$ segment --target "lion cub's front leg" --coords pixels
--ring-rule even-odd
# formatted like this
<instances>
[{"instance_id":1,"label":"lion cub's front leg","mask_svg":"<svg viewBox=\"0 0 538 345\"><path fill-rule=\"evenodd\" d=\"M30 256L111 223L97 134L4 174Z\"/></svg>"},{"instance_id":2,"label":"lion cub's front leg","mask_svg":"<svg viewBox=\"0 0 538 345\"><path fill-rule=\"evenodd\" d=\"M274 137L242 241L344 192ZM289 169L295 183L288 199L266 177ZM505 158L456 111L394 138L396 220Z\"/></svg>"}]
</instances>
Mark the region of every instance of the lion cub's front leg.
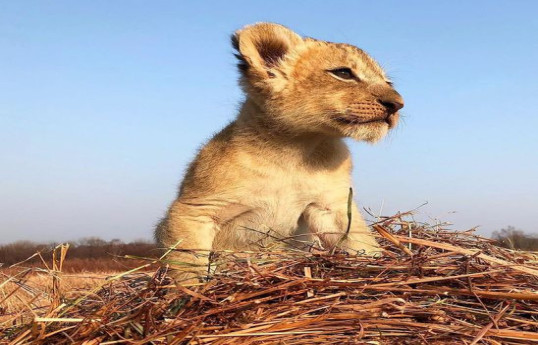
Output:
<instances>
[{"instance_id":1,"label":"lion cub's front leg","mask_svg":"<svg viewBox=\"0 0 538 345\"><path fill-rule=\"evenodd\" d=\"M209 212L201 207L185 205L180 202L177 202L172 205L167 216L161 221L156 230L156 236L159 243L163 246L163 250L170 250L164 261L170 265L170 273L177 284L183 285L187 285L203 281L207 274L209 262L209 257L217 229L217 225Z\"/></svg>"},{"instance_id":2,"label":"lion cub's front leg","mask_svg":"<svg viewBox=\"0 0 538 345\"><path fill-rule=\"evenodd\" d=\"M342 207L333 208L315 203L308 205L303 214L303 218L310 232L319 238L326 250L337 246L348 251L371 256L381 255L382 251L374 236L364 221L355 203L353 203L352 208L351 225L349 233L346 235L348 224L347 208Z\"/></svg>"}]
</instances>

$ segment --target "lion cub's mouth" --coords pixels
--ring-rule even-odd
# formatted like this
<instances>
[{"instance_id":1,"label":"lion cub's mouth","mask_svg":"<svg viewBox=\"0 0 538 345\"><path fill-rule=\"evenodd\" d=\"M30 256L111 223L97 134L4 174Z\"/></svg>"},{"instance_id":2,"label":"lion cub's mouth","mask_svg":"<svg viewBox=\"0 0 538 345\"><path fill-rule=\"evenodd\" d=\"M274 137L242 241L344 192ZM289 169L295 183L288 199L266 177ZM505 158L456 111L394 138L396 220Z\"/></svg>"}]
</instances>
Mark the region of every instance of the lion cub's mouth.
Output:
<instances>
[{"instance_id":1,"label":"lion cub's mouth","mask_svg":"<svg viewBox=\"0 0 538 345\"><path fill-rule=\"evenodd\" d=\"M339 116L332 118L337 122L349 126L357 126L369 124L387 124L391 128L395 127L398 119L398 113L388 114L372 118L366 118L355 116Z\"/></svg>"},{"instance_id":2,"label":"lion cub's mouth","mask_svg":"<svg viewBox=\"0 0 538 345\"><path fill-rule=\"evenodd\" d=\"M332 118L339 123L347 125L354 126L376 123L383 124L387 124L391 128L395 126L398 118L398 112L388 112L387 109L378 103L368 102L358 103L353 104L344 112Z\"/></svg>"},{"instance_id":3,"label":"lion cub's mouth","mask_svg":"<svg viewBox=\"0 0 538 345\"><path fill-rule=\"evenodd\" d=\"M384 122L390 125L389 118L389 116L384 116L382 117L365 120L363 120L359 117L336 117L335 120L341 123L352 125L358 125L371 123L380 122Z\"/></svg>"}]
</instances>

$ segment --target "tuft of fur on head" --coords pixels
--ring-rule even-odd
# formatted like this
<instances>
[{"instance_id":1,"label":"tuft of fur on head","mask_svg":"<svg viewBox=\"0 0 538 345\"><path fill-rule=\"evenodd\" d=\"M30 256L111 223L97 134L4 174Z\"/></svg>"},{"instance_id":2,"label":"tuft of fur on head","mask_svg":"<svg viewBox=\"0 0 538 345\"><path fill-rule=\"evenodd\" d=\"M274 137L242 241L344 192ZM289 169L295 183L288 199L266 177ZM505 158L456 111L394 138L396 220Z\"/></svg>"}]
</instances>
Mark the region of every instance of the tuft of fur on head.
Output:
<instances>
[{"instance_id":1,"label":"tuft of fur on head","mask_svg":"<svg viewBox=\"0 0 538 345\"><path fill-rule=\"evenodd\" d=\"M376 142L385 136L390 129L396 126L399 116L398 111L403 105L403 99L394 89L382 69L373 58L357 47L347 44L335 43L302 37L282 25L270 23L257 23L236 31L232 37L232 43L239 61L238 65L241 76L240 83L248 98L258 106L265 117L264 121L271 124L273 128L297 135L316 134L331 136L349 137L370 142Z\"/></svg>"}]
</instances>

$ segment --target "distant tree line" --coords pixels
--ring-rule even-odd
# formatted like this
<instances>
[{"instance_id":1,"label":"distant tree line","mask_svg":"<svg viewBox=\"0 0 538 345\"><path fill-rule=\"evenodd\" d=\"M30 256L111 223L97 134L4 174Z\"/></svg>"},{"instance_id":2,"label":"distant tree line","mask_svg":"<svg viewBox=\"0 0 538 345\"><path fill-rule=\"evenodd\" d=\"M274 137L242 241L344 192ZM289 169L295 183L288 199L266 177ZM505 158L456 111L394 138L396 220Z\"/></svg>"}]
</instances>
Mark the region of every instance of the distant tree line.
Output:
<instances>
[{"instance_id":1,"label":"distant tree line","mask_svg":"<svg viewBox=\"0 0 538 345\"><path fill-rule=\"evenodd\" d=\"M108 241L95 237L88 237L76 241L70 242L65 263L68 271L80 271L87 270L91 271L124 269L139 265L145 260L135 260L122 258L127 255L144 258L154 258L158 256L159 252L157 246L152 242L144 240L139 240L126 243L118 239ZM50 265L52 258L52 250L60 243L51 243L45 244L28 241L19 241L8 244L0 245L0 267L6 267L27 260L23 265L36 266L44 266L43 261ZM36 256L29 260L35 253L40 253L43 260Z\"/></svg>"},{"instance_id":2,"label":"distant tree line","mask_svg":"<svg viewBox=\"0 0 538 345\"><path fill-rule=\"evenodd\" d=\"M533 235L527 234L520 230L512 226L508 226L507 228L504 228L498 231L493 231L492 238L496 240L500 246L507 248L528 251L538 251L538 235Z\"/></svg>"}]
</instances>

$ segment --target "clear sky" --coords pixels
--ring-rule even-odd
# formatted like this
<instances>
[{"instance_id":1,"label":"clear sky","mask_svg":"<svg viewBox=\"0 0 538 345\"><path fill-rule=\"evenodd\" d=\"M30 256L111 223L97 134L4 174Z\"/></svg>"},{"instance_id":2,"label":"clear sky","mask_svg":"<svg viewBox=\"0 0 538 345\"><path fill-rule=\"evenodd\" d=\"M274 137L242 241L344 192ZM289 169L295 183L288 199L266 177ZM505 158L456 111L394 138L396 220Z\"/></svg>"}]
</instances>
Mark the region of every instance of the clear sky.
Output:
<instances>
[{"instance_id":1,"label":"clear sky","mask_svg":"<svg viewBox=\"0 0 538 345\"><path fill-rule=\"evenodd\" d=\"M386 69L406 102L400 127L385 141L375 146L350 141L355 163L355 193L360 205L387 213L412 209L426 201L430 204L422 209L423 216L450 221L459 229L480 225L484 235L511 224L528 232L538 232L538 135L538 1L105 1L0 1L0 242L27 239L40 241L67 240L94 235L109 239L150 238L154 226L174 197L184 169L202 142L234 118L241 99L229 35L243 25L259 21L272 21L284 24L301 34L325 40L353 43L371 53Z\"/></svg>"}]
</instances>

